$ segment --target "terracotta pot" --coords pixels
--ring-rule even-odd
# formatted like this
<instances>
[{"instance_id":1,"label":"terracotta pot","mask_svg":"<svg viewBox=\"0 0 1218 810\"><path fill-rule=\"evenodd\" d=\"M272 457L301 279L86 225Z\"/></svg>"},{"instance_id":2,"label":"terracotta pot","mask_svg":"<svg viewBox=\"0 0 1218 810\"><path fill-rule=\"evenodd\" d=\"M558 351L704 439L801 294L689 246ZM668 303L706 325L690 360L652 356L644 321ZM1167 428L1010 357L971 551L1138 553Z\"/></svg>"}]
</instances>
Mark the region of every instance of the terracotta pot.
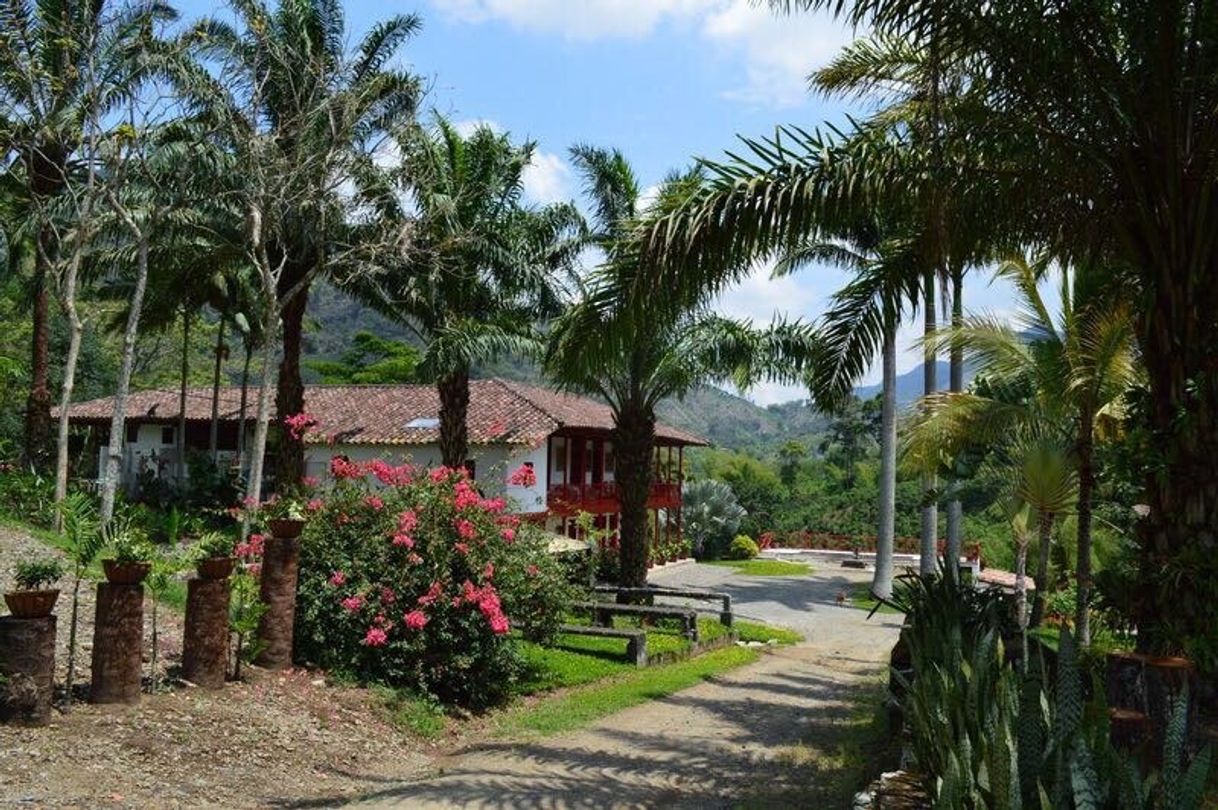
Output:
<instances>
[{"instance_id":1,"label":"terracotta pot","mask_svg":"<svg viewBox=\"0 0 1218 810\"><path fill-rule=\"evenodd\" d=\"M235 568L236 558L231 556L225 557L213 557L200 560L196 565L199 577L206 580L221 580L230 576Z\"/></svg>"},{"instance_id":2,"label":"terracotta pot","mask_svg":"<svg viewBox=\"0 0 1218 810\"><path fill-rule=\"evenodd\" d=\"M151 563L143 561L120 561L112 559L102 560L104 571L107 581L113 584L128 585L133 585L141 583L151 571Z\"/></svg>"},{"instance_id":3,"label":"terracotta pot","mask_svg":"<svg viewBox=\"0 0 1218 810\"><path fill-rule=\"evenodd\" d=\"M300 536L305 524L305 520L286 518L277 518L268 520L268 527L272 536L280 538L296 538Z\"/></svg>"},{"instance_id":4,"label":"terracotta pot","mask_svg":"<svg viewBox=\"0 0 1218 810\"><path fill-rule=\"evenodd\" d=\"M32 590L9 592L4 594L4 599L13 617L27 619L47 617L51 614L60 592L57 588L52 590Z\"/></svg>"}]
</instances>

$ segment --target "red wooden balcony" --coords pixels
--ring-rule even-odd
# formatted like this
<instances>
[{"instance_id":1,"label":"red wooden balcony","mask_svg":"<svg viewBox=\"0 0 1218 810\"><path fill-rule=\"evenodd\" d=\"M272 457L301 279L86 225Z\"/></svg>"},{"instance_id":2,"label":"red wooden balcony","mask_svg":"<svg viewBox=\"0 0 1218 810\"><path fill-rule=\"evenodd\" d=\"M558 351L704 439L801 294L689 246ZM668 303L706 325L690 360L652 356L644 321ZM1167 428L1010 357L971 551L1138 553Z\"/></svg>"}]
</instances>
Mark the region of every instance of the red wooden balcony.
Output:
<instances>
[{"instance_id":1,"label":"red wooden balcony","mask_svg":"<svg viewBox=\"0 0 1218 810\"><path fill-rule=\"evenodd\" d=\"M554 514L568 516L583 512L594 514L617 513L620 509L619 488L615 482L550 486L547 494L547 507ZM647 504L648 509L674 509L679 507L681 498L679 482L654 482L651 486Z\"/></svg>"}]
</instances>

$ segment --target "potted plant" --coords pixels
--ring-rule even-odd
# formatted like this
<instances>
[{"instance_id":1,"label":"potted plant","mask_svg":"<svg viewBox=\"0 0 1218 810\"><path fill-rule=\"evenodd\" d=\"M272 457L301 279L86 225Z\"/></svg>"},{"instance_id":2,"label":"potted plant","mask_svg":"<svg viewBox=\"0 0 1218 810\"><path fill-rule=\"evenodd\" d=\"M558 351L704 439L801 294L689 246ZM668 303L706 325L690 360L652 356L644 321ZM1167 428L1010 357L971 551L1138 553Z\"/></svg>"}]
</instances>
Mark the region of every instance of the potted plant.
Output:
<instances>
[{"instance_id":1,"label":"potted plant","mask_svg":"<svg viewBox=\"0 0 1218 810\"><path fill-rule=\"evenodd\" d=\"M293 495L285 493L272 496L261 504L258 511L265 520L268 529L273 537L286 538L295 538L300 536L306 519L306 512L302 501Z\"/></svg>"},{"instance_id":2,"label":"potted plant","mask_svg":"<svg viewBox=\"0 0 1218 810\"><path fill-rule=\"evenodd\" d=\"M152 549L139 530L132 526L129 521L120 523L116 519L107 533L107 539L113 552L113 557L101 560L107 581L113 584L132 585L141 583L151 570Z\"/></svg>"},{"instance_id":3,"label":"potted plant","mask_svg":"<svg viewBox=\"0 0 1218 810\"><path fill-rule=\"evenodd\" d=\"M237 559L233 554L234 543L228 536L220 532L212 531L204 534L194 545L197 572L201 579L216 580L224 579L231 575Z\"/></svg>"},{"instance_id":4,"label":"potted plant","mask_svg":"<svg viewBox=\"0 0 1218 810\"><path fill-rule=\"evenodd\" d=\"M64 567L57 559L43 558L18 563L13 570L17 590L4 593L4 599L12 615L17 618L42 618L51 614L60 591L46 587L58 581L64 573Z\"/></svg>"}]
</instances>

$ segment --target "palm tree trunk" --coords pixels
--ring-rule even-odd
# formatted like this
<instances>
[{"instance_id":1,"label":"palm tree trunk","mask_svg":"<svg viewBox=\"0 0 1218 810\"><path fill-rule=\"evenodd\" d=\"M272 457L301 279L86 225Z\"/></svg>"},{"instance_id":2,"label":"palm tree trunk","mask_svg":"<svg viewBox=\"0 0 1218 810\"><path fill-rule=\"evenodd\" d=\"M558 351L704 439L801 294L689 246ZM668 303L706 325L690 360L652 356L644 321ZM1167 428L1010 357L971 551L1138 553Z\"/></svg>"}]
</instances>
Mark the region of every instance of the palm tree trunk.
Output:
<instances>
[{"instance_id":1,"label":"palm tree trunk","mask_svg":"<svg viewBox=\"0 0 1218 810\"><path fill-rule=\"evenodd\" d=\"M137 252L137 277L130 301L128 315L123 337L121 361L111 419L109 439L104 469L101 474L103 480L100 517L103 525L108 524L113 515L116 493L121 473L120 468L125 440L125 409L129 391L143 301L148 277L148 239L140 234Z\"/></svg>"},{"instance_id":2,"label":"palm tree trunk","mask_svg":"<svg viewBox=\"0 0 1218 810\"><path fill-rule=\"evenodd\" d=\"M937 564L938 510L933 498L937 483L935 473L927 471L922 474L922 490L924 501L921 512L920 572L924 577L935 574ZM937 356L929 340L936 328L935 289L935 270L931 268L924 272L924 330L928 340L924 353L924 394L929 395L937 391ZM953 566L948 565L949 575Z\"/></svg>"},{"instance_id":3,"label":"palm tree trunk","mask_svg":"<svg viewBox=\"0 0 1218 810\"><path fill-rule=\"evenodd\" d=\"M253 346L248 337L244 342L244 358L242 370L240 399L238 423L237 450L238 463L237 467L239 474L245 475L247 470L246 448L247 416L247 406L249 373L253 352Z\"/></svg>"},{"instance_id":4,"label":"palm tree trunk","mask_svg":"<svg viewBox=\"0 0 1218 810\"><path fill-rule=\"evenodd\" d=\"M31 348L31 385L27 399L24 429L24 463L37 471L45 471L48 465L51 434L51 397L49 379L49 333L50 293L48 287L50 272L49 263L43 249L38 249L35 256L33 281L34 285Z\"/></svg>"},{"instance_id":5,"label":"palm tree trunk","mask_svg":"<svg viewBox=\"0 0 1218 810\"><path fill-rule=\"evenodd\" d=\"M958 482L953 478L948 485L946 555L949 571L957 573L962 544L963 518L962 504L959 498ZM951 322L954 330L963 327L963 268L958 265L953 267L951 272L952 286L952 309ZM963 388L963 346L954 340L950 350L949 389L953 392L961 392Z\"/></svg>"},{"instance_id":6,"label":"palm tree trunk","mask_svg":"<svg viewBox=\"0 0 1218 810\"><path fill-rule=\"evenodd\" d=\"M179 410L177 432L177 439L178 457L176 461L176 473L177 483L180 487L185 483L186 475L186 423L187 393L189 366L190 325L192 318L192 313L184 307L183 314L183 340L180 369Z\"/></svg>"},{"instance_id":7,"label":"palm tree trunk","mask_svg":"<svg viewBox=\"0 0 1218 810\"><path fill-rule=\"evenodd\" d=\"M215 347L215 358L213 376L209 440L209 452L213 466L218 464L218 437L219 413L220 383L224 351L224 336L225 318L221 313L218 326L217 339Z\"/></svg>"},{"instance_id":8,"label":"palm tree trunk","mask_svg":"<svg viewBox=\"0 0 1218 810\"><path fill-rule=\"evenodd\" d=\"M467 418L470 394L468 369L464 369L442 377L437 384L440 406L440 449L443 464L453 469L463 467L468 459L468 439Z\"/></svg>"},{"instance_id":9,"label":"palm tree trunk","mask_svg":"<svg viewBox=\"0 0 1218 810\"><path fill-rule=\"evenodd\" d=\"M1092 515L1092 501L1095 484L1093 461L1093 431L1094 415L1085 409L1080 422L1078 440L1079 478L1077 512L1077 594L1075 628L1075 635L1080 645L1090 645L1089 605L1091 585Z\"/></svg>"},{"instance_id":10,"label":"palm tree trunk","mask_svg":"<svg viewBox=\"0 0 1218 810\"><path fill-rule=\"evenodd\" d=\"M644 405L631 404L618 413L613 434L613 444L616 456L615 478L619 492L620 512L619 546L620 550L619 583L622 587L640 587L645 585L647 576L648 540L647 502L652 482L655 439L655 418Z\"/></svg>"},{"instance_id":11,"label":"palm tree trunk","mask_svg":"<svg viewBox=\"0 0 1218 810\"><path fill-rule=\"evenodd\" d=\"M1036 590L1030 624L1033 628L1039 626L1043 620L1045 600L1048 594L1048 579L1049 561L1051 549L1052 533L1055 517L1051 512L1041 512L1038 517L1038 550L1037 571L1035 580Z\"/></svg>"},{"instance_id":12,"label":"palm tree trunk","mask_svg":"<svg viewBox=\"0 0 1218 810\"><path fill-rule=\"evenodd\" d=\"M303 383L300 362L302 351L304 320L307 307L309 290L306 286L283 304L282 315L283 342L276 394L276 413L280 428L277 436L276 481L279 486L291 486L304 478L304 449L303 438L295 438L287 431L282 429L282 419L303 412L305 408ZM301 277L298 273L285 273L279 289L281 297Z\"/></svg>"},{"instance_id":13,"label":"palm tree trunk","mask_svg":"<svg viewBox=\"0 0 1218 810\"><path fill-rule=\"evenodd\" d=\"M886 327L883 342L882 361L881 448L879 492L879 522L872 594L879 598L888 598L892 595L895 522L896 442L896 321Z\"/></svg>"}]
</instances>

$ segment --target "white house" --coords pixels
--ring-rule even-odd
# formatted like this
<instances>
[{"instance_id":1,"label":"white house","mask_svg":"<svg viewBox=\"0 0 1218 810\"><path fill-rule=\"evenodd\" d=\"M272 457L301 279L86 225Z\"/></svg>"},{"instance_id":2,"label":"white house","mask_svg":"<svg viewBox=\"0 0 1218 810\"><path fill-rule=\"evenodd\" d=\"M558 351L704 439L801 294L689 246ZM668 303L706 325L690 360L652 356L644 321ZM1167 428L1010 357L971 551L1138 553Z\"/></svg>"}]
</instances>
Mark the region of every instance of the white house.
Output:
<instances>
[{"instance_id":1,"label":"white house","mask_svg":"<svg viewBox=\"0 0 1218 810\"><path fill-rule=\"evenodd\" d=\"M612 440L613 418L609 407L589 399L502 379L472 381L467 419L471 455L465 464L476 481L495 491L502 488L523 515L546 521L552 530L574 536L574 517L583 511L595 515L598 526L615 530L618 508ZM306 387L304 411L318 421L306 436L306 474L321 480L328 478L331 457L342 456L359 463L379 459L428 467L439 466L439 398L432 385L336 385ZM121 472L123 488L135 495L141 475L171 478L177 474L179 409L179 392L172 388L131 393L126 406L126 438ZM657 425L656 475L648 508L681 511L680 480L684 447L707 444L702 439L669 426ZM220 463L239 470L246 467L238 457L238 437L244 428L247 448L252 444L256 398L251 390L243 421L239 387L222 387L218 395L217 452ZM85 430L95 464L77 474L96 478L105 453L113 400L105 398L74 404L69 415L78 433ZM185 452L207 454L212 426L212 390L188 389L186 400ZM537 484L528 488L508 486L507 475L522 464L533 467Z\"/></svg>"}]
</instances>

